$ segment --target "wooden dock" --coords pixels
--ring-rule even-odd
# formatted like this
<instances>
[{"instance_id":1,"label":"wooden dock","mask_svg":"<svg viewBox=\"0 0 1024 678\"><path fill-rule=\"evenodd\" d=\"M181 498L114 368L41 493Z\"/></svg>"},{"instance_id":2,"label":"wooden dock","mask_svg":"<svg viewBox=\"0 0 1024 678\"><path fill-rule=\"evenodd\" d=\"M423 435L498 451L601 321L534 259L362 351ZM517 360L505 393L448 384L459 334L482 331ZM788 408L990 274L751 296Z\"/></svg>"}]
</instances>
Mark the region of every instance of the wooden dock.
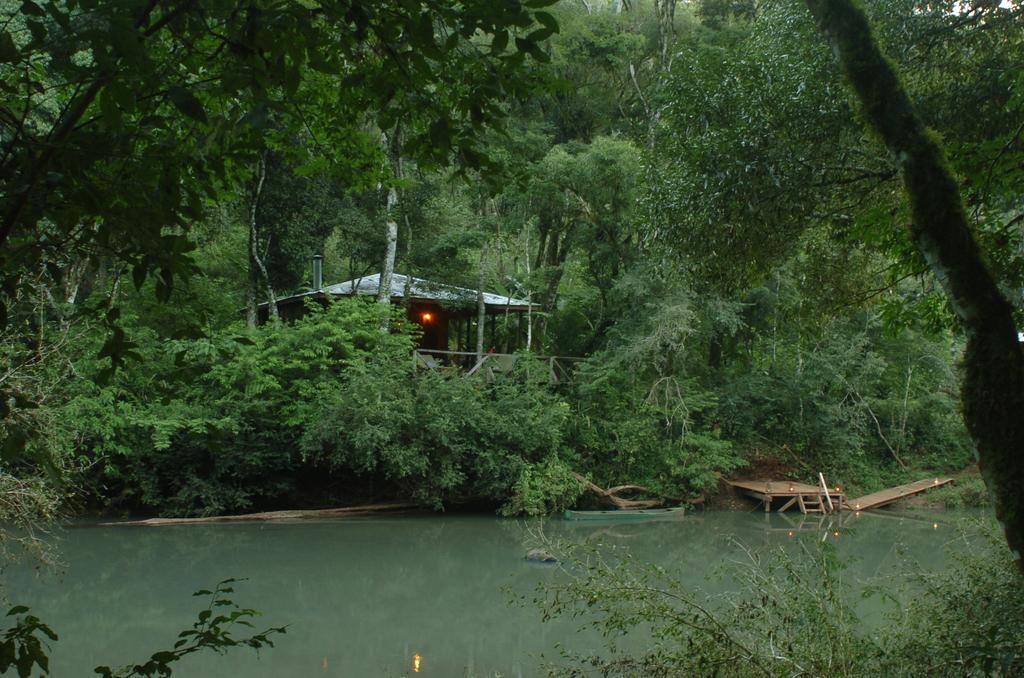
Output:
<instances>
[{"instance_id":1,"label":"wooden dock","mask_svg":"<svg viewBox=\"0 0 1024 678\"><path fill-rule=\"evenodd\" d=\"M946 485L954 481L950 478L930 478L890 488L854 499L847 500L844 504L845 509L857 511L883 507L901 499L918 494L925 491Z\"/></svg>"},{"instance_id":2,"label":"wooden dock","mask_svg":"<svg viewBox=\"0 0 1024 678\"><path fill-rule=\"evenodd\" d=\"M828 487L785 480L738 480L726 482L741 492L762 502L765 512L770 512L775 501L783 502L777 511L782 512L794 507L798 508L802 513L824 513L837 510L844 505L843 495L838 487Z\"/></svg>"}]
</instances>

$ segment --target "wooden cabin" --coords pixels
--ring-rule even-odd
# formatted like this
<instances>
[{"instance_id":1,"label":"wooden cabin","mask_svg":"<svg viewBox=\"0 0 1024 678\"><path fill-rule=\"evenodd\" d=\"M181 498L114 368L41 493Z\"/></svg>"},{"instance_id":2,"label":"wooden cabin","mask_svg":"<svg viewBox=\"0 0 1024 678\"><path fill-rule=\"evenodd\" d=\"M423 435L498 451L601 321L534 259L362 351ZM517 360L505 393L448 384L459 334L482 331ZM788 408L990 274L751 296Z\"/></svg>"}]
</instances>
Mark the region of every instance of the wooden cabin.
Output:
<instances>
[{"instance_id":1,"label":"wooden cabin","mask_svg":"<svg viewBox=\"0 0 1024 678\"><path fill-rule=\"evenodd\" d=\"M423 332L419 346L422 351L453 352L468 352L476 350L478 308L478 290L470 289L394 273L392 277L390 296L392 305L407 305L407 317L422 326ZM526 328L524 316L532 306L528 300L484 292L483 297L485 308L485 352L510 353L525 346ZM332 298L359 296L373 297L377 295L380 282L380 273L317 288L311 291L282 298L276 302L281 320L292 321L304 316L306 301L310 299L323 303ZM259 306L259 322L265 322L268 316L269 304L265 303ZM318 282L316 268L314 264L314 283Z\"/></svg>"}]
</instances>

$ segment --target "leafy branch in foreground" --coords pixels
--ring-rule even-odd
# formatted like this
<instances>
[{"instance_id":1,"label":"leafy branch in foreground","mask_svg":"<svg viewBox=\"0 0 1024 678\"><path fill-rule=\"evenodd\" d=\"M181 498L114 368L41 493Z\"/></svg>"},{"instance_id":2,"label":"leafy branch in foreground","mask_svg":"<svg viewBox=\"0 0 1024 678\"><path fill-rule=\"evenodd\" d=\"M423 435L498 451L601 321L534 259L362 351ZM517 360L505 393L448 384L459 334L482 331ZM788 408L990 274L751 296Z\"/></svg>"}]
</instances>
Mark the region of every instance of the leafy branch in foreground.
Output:
<instances>
[{"instance_id":1,"label":"leafy branch in foreground","mask_svg":"<svg viewBox=\"0 0 1024 678\"><path fill-rule=\"evenodd\" d=\"M776 549L751 549L737 543L741 558L725 566L721 573L731 584L728 596L716 597L689 586L669 569L639 562L607 545L554 547L566 576L560 584L541 584L533 600L544 618L569 617L600 633L604 639L599 656L562 651L568 665L548 665L548 675L645 677L690 675L743 676L906 676L1021 675L1024 665L1024 594L994 520L970 521L959 525L962 552L944 570L932 573L912 562L902 569L909 573L892 592L892 581L882 587L888 594L867 582L861 597L884 595L896 604L879 626L857 616L856 590L833 543L801 538Z\"/></svg>"},{"instance_id":2,"label":"leafy branch in foreground","mask_svg":"<svg viewBox=\"0 0 1024 678\"><path fill-rule=\"evenodd\" d=\"M607 551L607 547L580 547L562 560L570 577L567 583L543 586L534 601L541 609L543 617L567 616L578 619L604 636L606 649L601 657L564 653L573 666L548 666L549 675L664 676L715 674L721 676L856 675L879 660L878 648L870 638L856 631L858 622L843 593L842 566L832 544L800 542L800 554L779 551L764 554L742 547L743 560L727 568L739 587L737 594L724 601L698 594L664 568L635 562L630 556ZM639 645L625 638L639 636Z\"/></svg>"},{"instance_id":3,"label":"leafy branch in foreground","mask_svg":"<svg viewBox=\"0 0 1024 678\"><path fill-rule=\"evenodd\" d=\"M221 654L234 647L247 646L257 650L265 646L274 647L270 636L287 632L285 627L273 627L244 638L235 638L231 636L232 627L236 625L252 628L251 620L260 614L252 608L241 608L228 597L234 590L229 584L242 580L230 578L219 582L213 591L201 590L195 592L193 596L210 596L209 605L198 614L197 620L192 627L179 633L173 649L155 652L145 663L119 669L115 671L106 666L97 667L94 672L106 678L118 678L168 676L172 674L171 664L192 653L208 649ZM222 608L228 609L217 613Z\"/></svg>"},{"instance_id":4,"label":"leafy branch in foreground","mask_svg":"<svg viewBox=\"0 0 1024 678\"><path fill-rule=\"evenodd\" d=\"M53 642L59 638L50 628L33 615L27 615L29 608L22 606L15 606L7 613L7 617L17 617L14 626L4 631L0 646L0 674L4 674L13 666L17 670L19 678L29 677L35 664L45 673L49 672L48 645L37 634L43 634Z\"/></svg>"},{"instance_id":5,"label":"leafy branch in foreground","mask_svg":"<svg viewBox=\"0 0 1024 678\"><path fill-rule=\"evenodd\" d=\"M144 663L127 666L114 670L106 666L96 667L94 672L106 678L147 678L155 676L170 676L173 672L171 665L189 654L208 649L221 654L234 647L245 646L258 650L265 646L274 647L270 636L286 633L286 627L272 627L244 638L233 638L232 631L235 626L253 627L250 620L261 614L252 608L241 608L227 596L234 591L230 584L242 580L230 578L219 582L213 590L198 590L193 596L209 596L209 604L199 612L197 620L192 627L179 633L173 649L157 651ZM39 635L44 635L51 641L58 641L58 635L37 617L26 614L30 609L25 606L15 606L7 613L8 617L16 617L14 626L5 630L0 638L0 674L4 674L13 666L17 671L19 678L29 678L35 665L45 674L49 673L49 646Z\"/></svg>"}]
</instances>

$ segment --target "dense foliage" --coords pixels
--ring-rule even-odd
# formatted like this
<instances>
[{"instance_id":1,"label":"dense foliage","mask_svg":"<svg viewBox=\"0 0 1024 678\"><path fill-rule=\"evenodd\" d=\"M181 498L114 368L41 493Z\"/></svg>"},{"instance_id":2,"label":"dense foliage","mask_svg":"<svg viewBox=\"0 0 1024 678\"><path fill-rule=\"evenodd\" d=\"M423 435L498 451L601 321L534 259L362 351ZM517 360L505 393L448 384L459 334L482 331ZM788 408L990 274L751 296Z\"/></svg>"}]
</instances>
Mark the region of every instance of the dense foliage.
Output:
<instances>
[{"instance_id":1,"label":"dense foliage","mask_svg":"<svg viewBox=\"0 0 1024 678\"><path fill-rule=\"evenodd\" d=\"M804 3L649 0L191 0L0 0L0 525L4 560L25 544L40 553L39 530L64 510L193 516L398 499L438 510L467 507L535 517L593 503L584 486L644 485L652 496L677 503L715 498L725 477L779 475L814 481L820 472L853 492L965 468L973 457L958 398L966 336L934 267L912 237L923 227L901 182L906 159L867 132L838 63ZM620 586L628 571L589 572L571 595L605 612L609 632L649 622L664 641L645 656L593 660L606 674L750 673L1020 673L1022 602L1002 551L987 549L927 591L909 626L882 648L861 634L838 588L841 566L827 550L777 572L752 563L747 594L723 614L706 608L656 571ZM969 233L1019 327L1024 320L1024 6L1019 3L871 0L864 3L874 34L906 90L906 106L947 153L951 202L966 205ZM532 300L514 369L468 375L454 367L427 369L411 360L421 334L407 307L355 298L308 304L303 319L280 322L276 299L310 290L309 256L323 254L327 284L389 270ZM0 644L0 668L45 669L44 624L19 607ZM983 502L985 489L976 479L940 498L950 505ZM172 651L126 671L149 676L174 659ZM542 356L568 356L573 367L558 378ZM209 615L194 629L218 646ZM503 318L496 349L512 345Z\"/></svg>"},{"instance_id":2,"label":"dense foliage","mask_svg":"<svg viewBox=\"0 0 1024 678\"><path fill-rule=\"evenodd\" d=\"M1024 600L1017 573L1008 561L1005 547L991 523L963 525L959 538L970 544L947 573L926 576L914 575L887 584L887 590L913 602L898 606L880 626L867 625L858 617L835 545L815 538L767 551L739 544L743 556L718 573L735 581L738 590L725 601L690 589L668 570L635 562L625 553L599 553L587 547L563 554L572 576L567 584L547 587L536 600L546 615L578 617L581 625L596 627L608 640L608 652L598 656L567 655L571 661L550 666L550 676L674 676L678 675L763 676L820 675L859 676L882 675L917 676L1014 675L1020 671L1024 639L1021 613ZM644 653L624 651L618 641L629 634L651 634L652 642ZM868 586L866 595L880 595Z\"/></svg>"},{"instance_id":3,"label":"dense foliage","mask_svg":"<svg viewBox=\"0 0 1024 678\"><path fill-rule=\"evenodd\" d=\"M695 14L672 3L564 3L545 11L444 7L431 26L385 27L367 5L352 4L352 15L305 14L304 3L247 20L302 32L306 53L272 58L279 46L247 32L241 18L200 6L152 26L152 37L114 47L115 61L62 60L42 35L72 35L72 43L96 52L105 36L81 18L76 3L13 12L5 64L12 94L32 85L15 77L18 64L40 54L32 82L56 82L52 101L32 96L24 123L7 138L13 152L35 154L30 140L62 123L51 106L78 96L60 84L73 71L99 87L76 127L42 162L60 162L82 143L103 145L143 119L161 124L177 154L195 155L194 140L204 138L203 159L170 203L155 203L117 177L150 180L134 169L159 152L152 136L123 141L130 162L113 175L89 173L107 161L83 156L58 183L28 197L15 230L37 221L75 238L30 240L10 264L4 336L4 478L35 487L32 502L4 505L5 516L30 525L30 514L48 515L67 489L81 489L80 502L185 516L397 496L437 507L472 502L530 514L561 509L579 500L578 472L605 486L635 482L676 500L715 494L722 475L783 467L794 477L814 478L819 470L852 488L870 489L920 473L958 470L970 461L969 444L958 415L956 358L962 346L935 285L899 228L908 213L891 158L862 132L842 91L841 76L803 8L779 1L741 12L703 3ZM984 246L1008 294L1020 288L1019 139L1021 36L1014 8L977 7L954 18L939 7L917 12L909 3L881 2L869 6L884 42L929 121L946 137ZM417 329L397 310L381 334L382 311L366 303L336 303L296 323L253 326L256 301L308 289L308 256L323 252L328 282L379 271L388 221L397 227L396 269L415 275L532 298L531 353L582 357L572 378L553 386L528 359L492 380L411 368ZM237 100L241 80L199 81L188 65L213 58L219 73L253 73L253 56L218 44L250 45L263 49L262 84ZM142 248L119 238L139 200L148 201L157 240ZM332 62L323 43L337 20L364 27L343 47L359 59ZM424 95L479 69L501 71L499 90L441 87L443 98ZM60 215L47 213L44 196L121 193L127 202L98 198ZM138 69L166 96L124 98L119 83ZM181 81L164 82L155 67L183 48ZM125 8L100 5L99 24L117 22ZM190 42L202 19L224 32ZM952 69L968 78L952 94L943 75ZM351 111L349 127L323 127L339 111ZM528 75L515 70L529 58L546 65ZM182 168L181 156L160 156L160 162Z\"/></svg>"}]
</instances>

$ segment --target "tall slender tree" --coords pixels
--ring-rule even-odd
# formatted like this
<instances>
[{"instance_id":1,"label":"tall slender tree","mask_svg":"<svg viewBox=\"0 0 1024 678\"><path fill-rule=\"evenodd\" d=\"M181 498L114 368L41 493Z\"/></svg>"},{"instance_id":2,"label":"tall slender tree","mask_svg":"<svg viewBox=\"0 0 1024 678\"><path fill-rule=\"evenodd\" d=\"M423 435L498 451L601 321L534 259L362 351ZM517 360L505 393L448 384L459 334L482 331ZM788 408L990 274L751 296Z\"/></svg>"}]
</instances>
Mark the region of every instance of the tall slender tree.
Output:
<instances>
[{"instance_id":1,"label":"tall slender tree","mask_svg":"<svg viewBox=\"0 0 1024 678\"><path fill-rule=\"evenodd\" d=\"M910 238L944 289L951 306L967 336L961 396L965 420L974 442L982 475L994 499L997 519L1001 522L1016 565L1024 572L1024 416L1024 360L1013 316L1013 310L987 266L967 219L958 187L937 137L926 128L916 113L894 68L882 53L864 13L852 0L805 0L842 67L870 127L880 137L898 164L911 208Z\"/></svg>"}]
</instances>

